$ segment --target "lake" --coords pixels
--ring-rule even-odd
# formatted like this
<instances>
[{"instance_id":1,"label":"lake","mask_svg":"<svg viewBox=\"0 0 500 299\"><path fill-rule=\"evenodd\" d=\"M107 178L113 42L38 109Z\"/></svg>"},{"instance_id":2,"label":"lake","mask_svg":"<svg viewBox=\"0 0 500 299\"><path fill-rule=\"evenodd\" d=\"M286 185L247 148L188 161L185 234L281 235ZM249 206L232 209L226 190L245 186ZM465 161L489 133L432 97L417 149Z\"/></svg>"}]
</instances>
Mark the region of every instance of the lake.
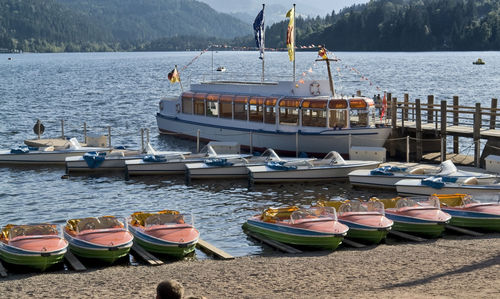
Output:
<instances>
[{"instance_id":1,"label":"lake","mask_svg":"<svg viewBox=\"0 0 500 299\"><path fill-rule=\"evenodd\" d=\"M190 84L204 79L237 77L243 79L260 80L261 64L257 52L220 52L205 52L186 69L181 69L201 52L112 53L0 54L0 148L8 149L22 144L24 139L35 138L33 127L38 118L46 127L44 137L60 137L60 121L65 120L65 136L83 138L83 122L87 123L89 133L106 134L108 125L112 127L112 144L134 148L140 147L140 128L150 129L152 147L161 150L195 150L197 144L170 136L160 136L157 132L155 116L160 97L180 94L180 84L171 84L165 77L177 64L185 90ZM136 211L174 209L193 214L202 238L235 256L262 254L263 247L246 237L240 228L246 218L262 211L265 207L291 204L308 205L320 199L330 199L339 196L351 199L396 195L392 193L352 190L346 182L257 186L249 189L246 181L211 181L186 185L183 177L162 177L136 178L126 181L122 175L106 176L79 176L62 179L64 168L18 168L0 167L1 226L10 223L54 222L62 224L69 218L106 215L127 216ZM417 53L339 52L335 55L341 60L334 65L336 91L346 95L354 94L358 89L368 96L387 90L400 99L408 92L411 99L420 98L425 102L427 95L434 94L436 102L458 95L462 104L471 106L478 102L489 107L491 98L500 96L500 52L431 52ZM291 79L292 67L285 52L267 52L265 63L265 77L270 80ZM323 78L326 67L313 60L317 58L316 52L297 52L297 78ZM226 67L227 72L210 72L212 65ZM481 56L486 65L478 66L471 63Z\"/></svg>"}]
</instances>

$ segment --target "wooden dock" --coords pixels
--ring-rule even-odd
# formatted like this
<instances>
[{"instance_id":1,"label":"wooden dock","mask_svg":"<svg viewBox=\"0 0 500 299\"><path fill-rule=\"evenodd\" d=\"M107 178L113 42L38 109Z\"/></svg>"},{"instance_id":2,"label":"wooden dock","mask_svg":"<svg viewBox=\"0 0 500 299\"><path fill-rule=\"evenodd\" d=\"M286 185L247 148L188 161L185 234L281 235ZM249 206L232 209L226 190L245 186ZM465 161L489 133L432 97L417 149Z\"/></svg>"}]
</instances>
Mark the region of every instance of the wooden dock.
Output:
<instances>
[{"instance_id":1,"label":"wooden dock","mask_svg":"<svg viewBox=\"0 0 500 299\"><path fill-rule=\"evenodd\" d=\"M395 140L409 136L406 146L396 146L393 141L389 143L390 156L403 156L407 153L397 155L397 148L403 148L398 152L410 150L415 161L420 162L424 154L424 147L426 153L437 150L440 154L441 161L445 160L448 153L446 149L447 137L453 138L453 154L458 155L460 150L459 138L469 138L473 147L469 151L474 155L473 162L474 166L478 167L482 166L487 155L500 152L500 122L498 118L498 102L496 98L491 99L491 105L483 108L480 103L470 106L460 105L458 96L453 96L452 101L442 100L436 104L434 95L429 95L425 104L419 98L411 102L408 94L404 94L404 101L399 101L389 93L388 96L387 107L388 111L386 124L392 125L393 131L390 139Z\"/></svg>"},{"instance_id":2,"label":"wooden dock","mask_svg":"<svg viewBox=\"0 0 500 299\"><path fill-rule=\"evenodd\" d=\"M217 257L223 259L234 259L234 257L233 256L205 241L201 239L199 239L197 244L196 247L205 252L209 254Z\"/></svg>"}]
</instances>

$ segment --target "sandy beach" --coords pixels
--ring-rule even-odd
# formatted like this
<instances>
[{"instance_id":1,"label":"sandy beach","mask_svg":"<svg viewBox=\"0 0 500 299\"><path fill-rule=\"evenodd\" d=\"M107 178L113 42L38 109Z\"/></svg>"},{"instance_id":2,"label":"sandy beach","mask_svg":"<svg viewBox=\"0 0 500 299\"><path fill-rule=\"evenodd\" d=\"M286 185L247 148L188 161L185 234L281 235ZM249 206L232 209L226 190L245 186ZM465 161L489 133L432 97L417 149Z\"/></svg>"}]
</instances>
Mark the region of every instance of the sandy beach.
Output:
<instances>
[{"instance_id":1,"label":"sandy beach","mask_svg":"<svg viewBox=\"0 0 500 299\"><path fill-rule=\"evenodd\" d=\"M445 238L418 244L390 240L387 244L360 249L344 247L334 252L308 252L301 255L288 255L274 252L267 256L242 257L227 261L207 259L175 262L159 266L114 266L89 270L84 272L60 271L46 273L12 274L0 280L0 294L5 298L154 298L156 284L165 279L176 279L184 285L187 295L202 295L208 298L275 298L390 297L416 298L433 297L459 297L492 298L500 296L500 234L489 234L482 237L449 236Z\"/></svg>"}]
</instances>

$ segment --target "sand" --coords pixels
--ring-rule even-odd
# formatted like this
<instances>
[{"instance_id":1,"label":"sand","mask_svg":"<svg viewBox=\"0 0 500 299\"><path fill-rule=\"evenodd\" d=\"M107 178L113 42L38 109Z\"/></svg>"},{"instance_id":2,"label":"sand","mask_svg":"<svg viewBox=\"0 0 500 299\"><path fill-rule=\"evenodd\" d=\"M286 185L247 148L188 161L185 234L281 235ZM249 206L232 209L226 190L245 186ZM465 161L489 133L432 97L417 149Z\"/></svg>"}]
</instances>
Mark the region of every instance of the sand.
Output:
<instances>
[{"instance_id":1,"label":"sand","mask_svg":"<svg viewBox=\"0 0 500 299\"><path fill-rule=\"evenodd\" d=\"M481 237L448 236L444 239L420 243L390 242L386 244L360 249L344 247L334 252L309 252L299 255L287 255L276 252L268 256L243 257L228 261L207 259L175 262L159 266L115 266L92 269L85 272L59 271L46 273L10 274L8 278L0 278L0 293L3 298L142 298L154 298L157 283L165 279L176 279L184 285L187 295L203 295L208 298L331 298L335 297L354 298L378 297L391 298L459 297L490 298L500 298L500 234L489 234Z\"/></svg>"}]
</instances>

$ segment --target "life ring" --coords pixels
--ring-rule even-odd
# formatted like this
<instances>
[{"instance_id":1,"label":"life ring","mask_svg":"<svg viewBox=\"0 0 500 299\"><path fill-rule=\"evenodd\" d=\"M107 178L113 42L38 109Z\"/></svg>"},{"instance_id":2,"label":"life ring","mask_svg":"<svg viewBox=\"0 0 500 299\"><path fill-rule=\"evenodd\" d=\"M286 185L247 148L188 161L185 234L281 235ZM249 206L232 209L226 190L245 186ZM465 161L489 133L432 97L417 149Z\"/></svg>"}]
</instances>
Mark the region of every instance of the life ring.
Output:
<instances>
[{"instance_id":1,"label":"life ring","mask_svg":"<svg viewBox=\"0 0 500 299\"><path fill-rule=\"evenodd\" d=\"M316 95L320 95L320 85L317 81L313 81L310 85L310 87L309 85L311 95L318 96Z\"/></svg>"},{"instance_id":2,"label":"life ring","mask_svg":"<svg viewBox=\"0 0 500 299\"><path fill-rule=\"evenodd\" d=\"M179 113L180 113L180 104L176 104L176 112Z\"/></svg>"}]
</instances>

